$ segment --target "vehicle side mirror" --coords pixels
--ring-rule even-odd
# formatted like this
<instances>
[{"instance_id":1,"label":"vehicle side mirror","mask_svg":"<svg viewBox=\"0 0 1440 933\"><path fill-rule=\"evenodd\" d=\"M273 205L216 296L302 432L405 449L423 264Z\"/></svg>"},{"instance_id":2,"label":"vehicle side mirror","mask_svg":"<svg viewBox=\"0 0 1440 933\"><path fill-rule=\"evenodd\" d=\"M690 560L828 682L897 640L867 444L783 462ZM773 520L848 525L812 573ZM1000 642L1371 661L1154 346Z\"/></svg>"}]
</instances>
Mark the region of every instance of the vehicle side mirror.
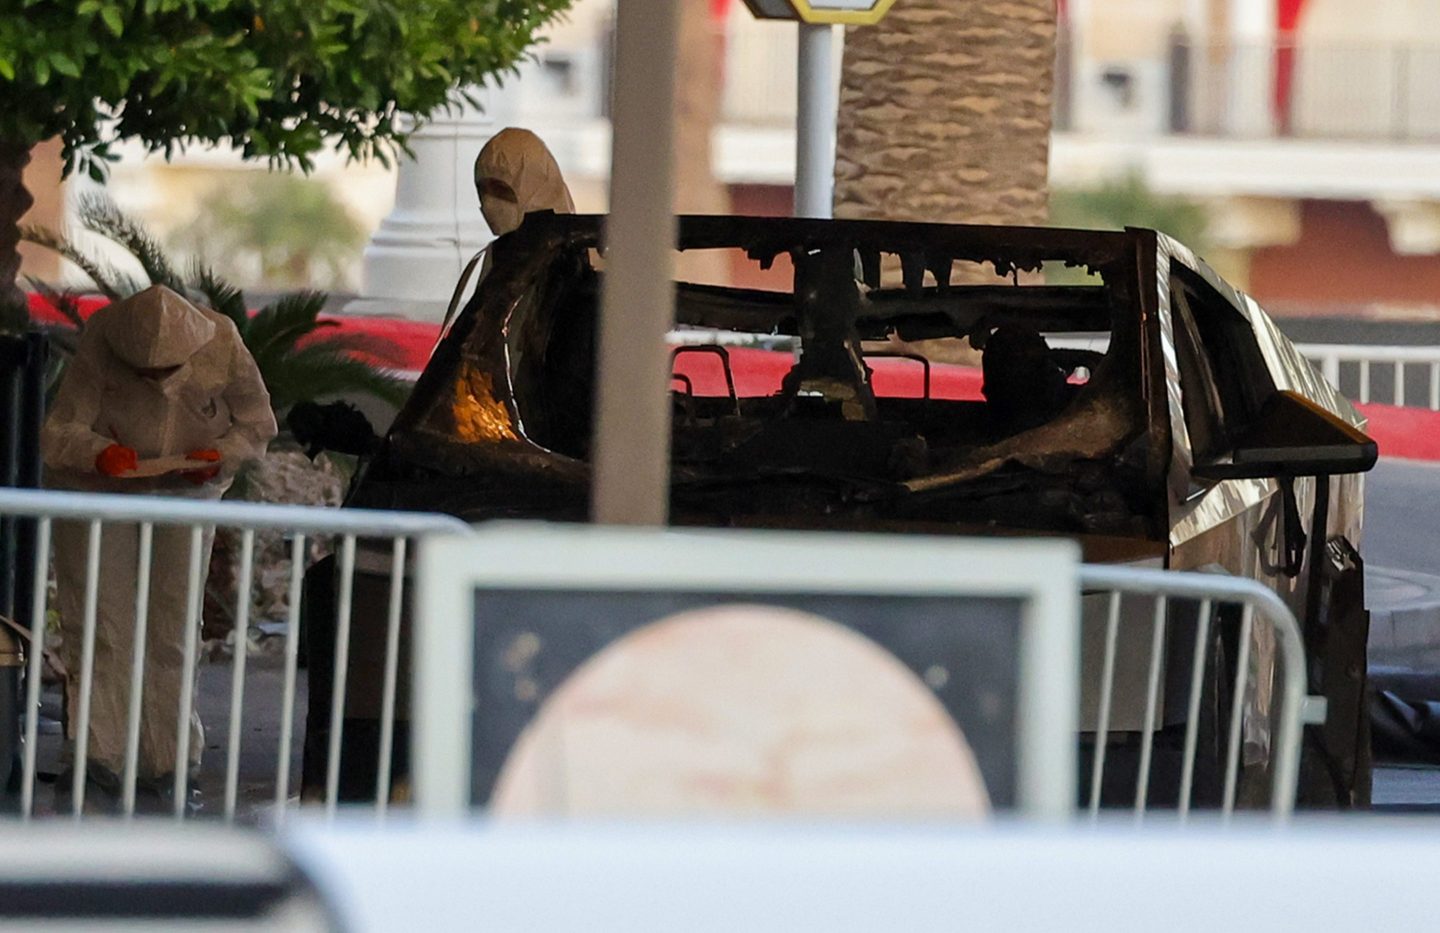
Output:
<instances>
[{"instance_id":1,"label":"vehicle side mirror","mask_svg":"<svg viewBox=\"0 0 1440 933\"><path fill-rule=\"evenodd\" d=\"M1310 400L1292 391L1277 391L1266 401L1254 422L1235 443L1229 455L1214 462L1195 465L1192 472L1197 478L1211 479L1306 477L1367 472L1378 460L1378 446L1370 437Z\"/></svg>"}]
</instances>

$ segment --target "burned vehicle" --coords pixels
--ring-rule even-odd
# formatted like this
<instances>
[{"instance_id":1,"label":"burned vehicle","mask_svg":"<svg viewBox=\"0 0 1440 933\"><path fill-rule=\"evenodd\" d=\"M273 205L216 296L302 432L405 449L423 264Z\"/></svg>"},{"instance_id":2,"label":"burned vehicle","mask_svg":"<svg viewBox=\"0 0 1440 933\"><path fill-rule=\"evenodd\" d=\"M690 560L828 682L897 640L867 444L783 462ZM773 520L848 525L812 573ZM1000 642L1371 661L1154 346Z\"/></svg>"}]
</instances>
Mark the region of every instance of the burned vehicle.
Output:
<instances>
[{"instance_id":1,"label":"burned vehicle","mask_svg":"<svg viewBox=\"0 0 1440 933\"><path fill-rule=\"evenodd\" d=\"M1160 233L733 217L686 217L678 224L680 257L713 254L757 288L680 281L677 286L671 517L679 525L986 535L1066 535L1078 540L1088 561L1216 570L1260 580L1280 594L1305 622L1313 691L1329 696L1329 719L1306 762L1305 800L1362 805L1368 792L1368 746L1361 713L1366 621L1359 556L1362 480L1377 455L1355 410L1315 372L1259 308L1181 245ZM443 340L378 452L364 466L347 501L356 507L445 511L471 522L500 518L587 520L603 217L537 214L493 245L492 268ZM347 794L373 793L373 687L379 679L351 675L345 715ZM1156 746L1152 799L1173 806L1184 702L1167 702ZM323 669L330 644L312 635L312 701L306 775L321 775L329 696ZM351 659L382 641L386 578L358 579ZM1108 755L1119 762L1135 744L1142 677L1128 684L1121 650ZM1216 625L1205 707L1216 721L1234 680L1235 626ZM1216 730L1203 731L1197 798L1213 800L1220 755ZM1166 698L1189 664L1179 648L1166 657ZM323 571L312 573L316 619L328 610ZM1104 798L1128 803L1122 768ZM1174 646L1190 643L1177 612L1167 635ZM1094 666L1094 620L1086 624L1086 665ZM771 378L757 378L755 354L762 354ZM715 374L700 378L702 355ZM1263 753L1245 763L1264 771Z\"/></svg>"}]
</instances>

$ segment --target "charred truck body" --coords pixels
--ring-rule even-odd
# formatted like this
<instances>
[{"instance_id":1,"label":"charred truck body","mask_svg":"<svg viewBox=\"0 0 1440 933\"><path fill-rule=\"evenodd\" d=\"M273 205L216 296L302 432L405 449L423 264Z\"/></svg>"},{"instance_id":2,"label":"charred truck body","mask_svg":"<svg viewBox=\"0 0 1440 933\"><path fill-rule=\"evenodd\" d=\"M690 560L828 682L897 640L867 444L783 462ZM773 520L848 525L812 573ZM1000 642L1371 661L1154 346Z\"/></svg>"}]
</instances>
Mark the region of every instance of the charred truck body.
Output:
<instances>
[{"instance_id":1,"label":"charred truck body","mask_svg":"<svg viewBox=\"0 0 1440 933\"><path fill-rule=\"evenodd\" d=\"M1366 622L1359 557L1362 478L1377 454L1359 415L1300 355L1252 300L1233 289L1187 249L1160 233L729 217L681 218L681 269L692 254L710 254L732 269L793 270L793 290L775 291L680 282L677 293L677 356L708 353L722 378L711 391L676 371L671 522L689 525L988 535L1066 535L1080 541L1087 560L1218 571L1261 580L1287 600L1305 626L1313 691L1330 697L1329 721L1307 746L1303 799L1322 804L1361 805L1368 799L1368 746L1361 706ZM491 269L444 339L388 436L356 481L348 504L369 508L445 511L472 522L501 518L583 521L587 518L603 217L536 214L492 247ZM1175 804L1189 664L1195 611L1174 606L1167 633L1165 701L1151 793L1155 805ZM1117 660L1106 800L1133 801L1134 771L1120 766L1137 739L1149 642L1148 616ZM1218 796L1219 719L1233 699L1236 625L1216 625L1204 706L1197 804ZM377 678L352 675L346 711L345 795L372 795ZM306 776L323 774L329 569L309 575L312 673ZM1273 684L1262 676L1246 697L1245 784L1262 787L1269 757L1266 721ZM385 606L387 556L357 592L351 663L360 663L383 642L383 613L368 619L364 606ZM746 343L790 350L776 383L757 391L738 382L729 354ZM943 359L981 364L984 393L931 391L931 370L953 369ZM923 390L889 391L875 375L884 363L924 367ZM1097 681L1100 604L1086 598L1085 682ZM1263 672L1272 646L1257 635L1250 654ZM1082 725L1093 729L1095 697L1086 693Z\"/></svg>"}]
</instances>

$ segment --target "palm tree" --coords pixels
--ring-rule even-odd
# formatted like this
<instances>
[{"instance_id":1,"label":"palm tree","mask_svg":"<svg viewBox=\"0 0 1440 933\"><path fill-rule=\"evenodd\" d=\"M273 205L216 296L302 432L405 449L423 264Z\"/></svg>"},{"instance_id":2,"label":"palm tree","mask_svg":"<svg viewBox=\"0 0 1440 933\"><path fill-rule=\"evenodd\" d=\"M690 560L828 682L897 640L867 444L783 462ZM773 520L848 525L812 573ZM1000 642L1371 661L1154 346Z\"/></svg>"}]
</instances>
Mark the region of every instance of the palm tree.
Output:
<instances>
[{"instance_id":1,"label":"palm tree","mask_svg":"<svg viewBox=\"0 0 1440 933\"><path fill-rule=\"evenodd\" d=\"M987 223L1035 224L1045 221L1056 23L1055 0L908 0L896 4L879 26L851 27L846 37L839 112L835 205L837 217Z\"/></svg>"},{"instance_id":2,"label":"palm tree","mask_svg":"<svg viewBox=\"0 0 1440 933\"><path fill-rule=\"evenodd\" d=\"M256 362L277 413L283 413L298 402L338 395L368 395L399 406L408 394L408 387L384 367L396 361L391 348L367 338L334 333L335 322L320 319L327 297L319 291L301 291L281 297L252 315L243 293L197 262L187 275L181 275L149 232L105 197L90 197L81 202L78 219L85 229L119 246L134 259L144 274L143 280L115 268L108 261L77 246L74 242L47 229L26 228L22 235L30 242L52 249L81 269L110 301L121 300L153 284L165 285L232 319ZM30 283L79 330L84 324L75 295L32 279ZM51 335L63 355L73 349L73 335Z\"/></svg>"},{"instance_id":3,"label":"palm tree","mask_svg":"<svg viewBox=\"0 0 1440 933\"><path fill-rule=\"evenodd\" d=\"M713 14L711 0L677 0L681 5L677 65L675 142L676 182L674 205L677 214L726 214L730 207L729 192L715 174L711 150L713 133L720 116L723 81L723 35ZM677 272L685 279L713 283L728 281L728 263L725 254L713 249L680 253Z\"/></svg>"}]
</instances>

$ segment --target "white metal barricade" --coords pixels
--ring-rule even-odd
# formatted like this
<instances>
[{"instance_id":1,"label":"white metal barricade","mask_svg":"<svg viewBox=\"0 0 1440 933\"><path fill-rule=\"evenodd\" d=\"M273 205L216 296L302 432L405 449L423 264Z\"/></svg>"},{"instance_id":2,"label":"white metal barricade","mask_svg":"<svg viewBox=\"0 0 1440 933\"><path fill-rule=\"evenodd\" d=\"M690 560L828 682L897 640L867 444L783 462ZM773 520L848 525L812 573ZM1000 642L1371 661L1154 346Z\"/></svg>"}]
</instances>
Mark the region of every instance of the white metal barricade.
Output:
<instances>
[{"instance_id":1,"label":"white metal barricade","mask_svg":"<svg viewBox=\"0 0 1440 933\"><path fill-rule=\"evenodd\" d=\"M274 795L277 818L283 818L290 787L290 765L297 676L301 590L309 542L320 536L337 540L338 568L336 631L325 796L327 814L336 808L347 677L357 539L389 550L389 581L376 806L383 816L388 799L405 571L410 540L437 533L468 533L468 526L453 517L432 514L271 505L139 496L0 489L0 516L34 520L36 551L32 604L19 624L28 631L23 726L22 778L19 807L23 820L36 814L38 727L54 522L74 523L84 529L87 550L79 691L75 698L69 810L78 818L85 810L88 747L101 579L101 543L107 526L139 527L133 640L119 812L128 817L136 812L137 775L150 596L152 565L156 528L189 530L189 558L185 572L188 621L185 627L173 789L173 813L178 819L186 816L190 777L190 722L195 694L205 573L202 541L209 530L228 529L239 533L239 555L235 589L235 650L231 674L228 741L221 817L230 822L236 818L242 729L254 726L244 721L247 645L257 532L281 532L290 537L289 595Z\"/></svg>"},{"instance_id":2,"label":"white metal barricade","mask_svg":"<svg viewBox=\"0 0 1440 933\"><path fill-rule=\"evenodd\" d=\"M1299 344L1297 350L1319 367L1327 380L1355 400L1362 403L1371 403L1376 381L1388 385L1388 392L1382 392L1380 401L1402 407L1422 407L1440 411L1440 348L1421 346L1381 346L1322 344ZM1422 390L1418 394L1411 389Z\"/></svg>"},{"instance_id":3,"label":"white metal barricade","mask_svg":"<svg viewBox=\"0 0 1440 933\"><path fill-rule=\"evenodd\" d=\"M1235 808L1246 705L1242 702L1247 686L1252 638L1258 622L1273 631L1278 670L1272 672L1277 689L1269 763L1271 782L1270 810L1278 819L1286 819L1293 810L1297 790L1302 722L1323 705L1307 701L1303 641L1295 616L1273 591L1253 580L1217 574L1087 564L1081 568L1081 584L1084 594L1108 596L1099 711L1091 773L1088 809L1092 817L1099 815L1110 728L1110 707L1120 638L1148 638L1149 646L1144 716L1134 806L1137 820L1146 815L1155 738L1161 724L1157 720L1166 634L1172 600L1197 601L1177 809L1180 820L1186 819L1192 807L1201 704L1214 610L1227 606L1239 607L1238 652L1226 743L1221 811L1227 818ZM1123 596L1151 597L1154 610L1141 619L1120 610Z\"/></svg>"}]
</instances>

